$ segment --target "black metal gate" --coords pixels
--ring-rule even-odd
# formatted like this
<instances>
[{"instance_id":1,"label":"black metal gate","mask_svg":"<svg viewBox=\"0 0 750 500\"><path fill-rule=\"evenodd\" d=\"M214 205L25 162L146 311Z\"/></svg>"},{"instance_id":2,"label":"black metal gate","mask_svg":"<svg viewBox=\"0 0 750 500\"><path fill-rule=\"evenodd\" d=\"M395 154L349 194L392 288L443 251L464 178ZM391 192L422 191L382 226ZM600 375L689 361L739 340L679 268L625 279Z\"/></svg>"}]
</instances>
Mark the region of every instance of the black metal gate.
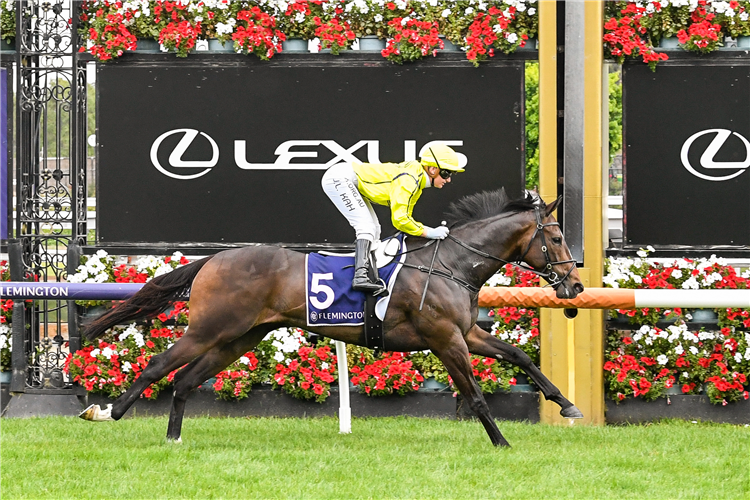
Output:
<instances>
[{"instance_id":1,"label":"black metal gate","mask_svg":"<svg viewBox=\"0 0 750 500\"><path fill-rule=\"evenodd\" d=\"M70 263L74 269L78 262L78 250L86 241L86 63L78 57L77 2L62 0L40 1L24 0L16 3L16 37L13 58L16 87L15 118L15 166L12 170L15 223L9 230L8 249L12 280L53 282L66 279ZM63 371L66 355L80 347L80 339L76 327L74 302L35 300L14 303L12 327L12 358L13 372L10 390L12 394L53 394L74 396L76 389Z\"/></svg>"}]
</instances>

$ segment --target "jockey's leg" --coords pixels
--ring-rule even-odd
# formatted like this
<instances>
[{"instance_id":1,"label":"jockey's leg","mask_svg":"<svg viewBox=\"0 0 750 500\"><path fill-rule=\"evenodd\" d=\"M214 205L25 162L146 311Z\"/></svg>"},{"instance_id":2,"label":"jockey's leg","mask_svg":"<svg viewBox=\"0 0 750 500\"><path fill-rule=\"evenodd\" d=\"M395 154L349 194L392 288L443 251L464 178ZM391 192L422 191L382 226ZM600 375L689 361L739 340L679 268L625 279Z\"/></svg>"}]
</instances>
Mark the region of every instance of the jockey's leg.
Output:
<instances>
[{"instance_id":1,"label":"jockey's leg","mask_svg":"<svg viewBox=\"0 0 750 500\"><path fill-rule=\"evenodd\" d=\"M370 292L376 292L381 291L383 287L379 284L371 282L368 275L370 247L379 233L379 225L371 206L358 191L356 174L349 163L340 163L328 169L324 175L321 183L324 191L334 204L355 230L357 239L355 250L355 272L352 285L355 290Z\"/></svg>"}]
</instances>

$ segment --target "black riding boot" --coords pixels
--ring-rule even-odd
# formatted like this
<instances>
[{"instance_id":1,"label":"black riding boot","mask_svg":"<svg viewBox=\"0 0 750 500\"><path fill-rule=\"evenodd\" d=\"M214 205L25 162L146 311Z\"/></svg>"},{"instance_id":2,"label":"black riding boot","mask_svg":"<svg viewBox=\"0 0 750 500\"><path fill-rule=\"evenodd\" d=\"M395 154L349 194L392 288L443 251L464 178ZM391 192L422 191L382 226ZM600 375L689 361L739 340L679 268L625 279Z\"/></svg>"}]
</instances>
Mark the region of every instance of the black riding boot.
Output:
<instances>
[{"instance_id":1,"label":"black riding boot","mask_svg":"<svg viewBox=\"0 0 750 500\"><path fill-rule=\"evenodd\" d=\"M371 242L365 239L357 239L355 251L355 271L352 286L353 290L368 292L377 292L382 290L382 285L370 281L368 273L370 268L369 265L370 248Z\"/></svg>"}]
</instances>

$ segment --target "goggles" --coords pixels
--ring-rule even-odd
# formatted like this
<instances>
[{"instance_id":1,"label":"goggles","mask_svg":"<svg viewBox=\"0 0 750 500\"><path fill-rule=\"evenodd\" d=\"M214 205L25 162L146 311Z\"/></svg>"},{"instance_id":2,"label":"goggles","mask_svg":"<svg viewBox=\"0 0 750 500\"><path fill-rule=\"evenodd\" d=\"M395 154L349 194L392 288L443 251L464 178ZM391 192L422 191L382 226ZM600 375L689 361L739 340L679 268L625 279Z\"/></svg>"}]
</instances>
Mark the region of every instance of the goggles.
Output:
<instances>
[{"instance_id":1,"label":"goggles","mask_svg":"<svg viewBox=\"0 0 750 500\"><path fill-rule=\"evenodd\" d=\"M440 169L439 172L439 176L444 179L449 179L455 172L445 169Z\"/></svg>"}]
</instances>

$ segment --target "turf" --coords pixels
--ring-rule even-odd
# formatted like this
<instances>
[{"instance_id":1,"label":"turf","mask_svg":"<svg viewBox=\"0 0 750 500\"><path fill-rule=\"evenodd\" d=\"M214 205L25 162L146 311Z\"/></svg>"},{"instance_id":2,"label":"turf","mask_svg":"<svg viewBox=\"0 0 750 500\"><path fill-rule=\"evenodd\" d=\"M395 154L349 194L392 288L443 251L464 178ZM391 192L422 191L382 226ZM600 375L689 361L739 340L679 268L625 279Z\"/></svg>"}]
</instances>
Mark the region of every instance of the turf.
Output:
<instances>
[{"instance_id":1,"label":"turf","mask_svg":"<svg viewBox=\"0 0 750 500\"><path fill-rule=\"evenodd\" d=\"M567 427L501 422L499 426L514 448L494 449L478 422L404 418L354 419L352 435L339 435L337 419L197 418L185 419L182 445L165 442L166 418L138 418L109 423L94 423L63 417L38 419L4 419L0 422L1 498L244 498L430 498L472 499L491 498L543 499L553 498L602 499L750 498L750 427L674 421L645 426Z\"/></svg>"}]
</instances>

